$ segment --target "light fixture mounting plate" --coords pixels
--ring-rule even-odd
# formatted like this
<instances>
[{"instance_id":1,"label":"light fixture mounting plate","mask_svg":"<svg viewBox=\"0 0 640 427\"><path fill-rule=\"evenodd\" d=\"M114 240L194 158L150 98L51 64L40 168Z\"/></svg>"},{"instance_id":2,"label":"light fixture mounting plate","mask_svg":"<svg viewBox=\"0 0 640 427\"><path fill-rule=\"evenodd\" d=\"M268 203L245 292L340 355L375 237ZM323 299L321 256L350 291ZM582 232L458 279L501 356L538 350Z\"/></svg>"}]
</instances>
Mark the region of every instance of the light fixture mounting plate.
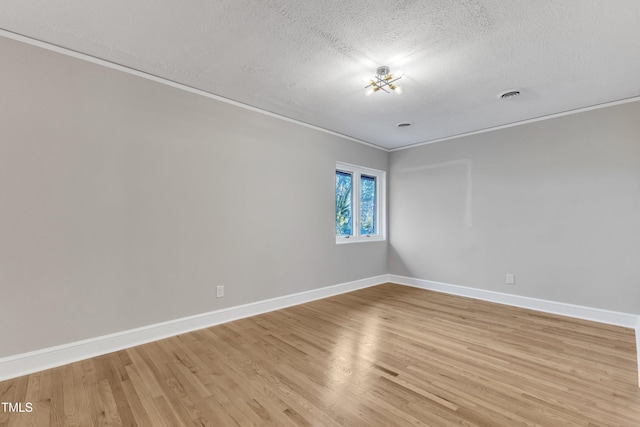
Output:
<instances>
[{"instance_id":1,"label":"light fixture mounting plate","mask_svg":"<svg viewBox=\"0 0 640 427\"><path fill-rule=\"evenodd\" d=\"M390 74L390 68L387 66L381 66L377 68L376 73L379 76L385 76L389 74Z\"/></svg>"}]
</instances>

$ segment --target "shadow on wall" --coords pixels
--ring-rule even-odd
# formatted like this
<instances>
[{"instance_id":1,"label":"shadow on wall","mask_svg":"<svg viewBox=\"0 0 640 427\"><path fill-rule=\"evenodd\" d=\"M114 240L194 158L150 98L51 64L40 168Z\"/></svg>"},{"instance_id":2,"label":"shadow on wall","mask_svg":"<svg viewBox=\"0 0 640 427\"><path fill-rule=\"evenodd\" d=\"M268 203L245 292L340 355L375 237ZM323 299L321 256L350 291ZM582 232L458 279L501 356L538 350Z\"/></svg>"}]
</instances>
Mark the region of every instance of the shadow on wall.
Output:
<instances>
[{"instance_id":1,"label":"shadow on wall","mask_svg":"<svg viewBox=\"0 0 640 427\"><path fill-rule=\"evenodd\" d=\"M388 269L389 273L402 276L409 277L415 277L412 271L406 264L394 246L390 243L388 254Z\"/></svg>"},{"instance_id":2,"label":"shadow on wall","mask_svg":"<svg viewBox=\"0 0 640 427\"><path fill-rule=\"evenodd\" d=\"M469 237L473 222L473 206L472 159L458 159L440 163L401 168L394 170L391 194L393 206L390 217L389 273L412 277L422 277L432 263L445 252L459 250L451 246L454 241L458 243L465 242ZM463 247L469 246L468 241Z\"/></svg>"},{"instance_id":3,"label":"shadow on wall","mask_svg":"<svg viewBox=\"0 0 640 427\"><path fill-rule=\"evenodd\" d=\"M420 175L426 171L425 175L430 172L439 172L438 169L454 169L459 166L464 166L466 169L466 181L465 204L464 212L465 212L464 222L466 227L472 227L472 165L473 161L470 159L459 159L455 160L431 165L424 165L399 169L393 173L399 175L403 174ZM418 178L418 182L424 182L422 178Z\"/></svg>"}]
</instances>

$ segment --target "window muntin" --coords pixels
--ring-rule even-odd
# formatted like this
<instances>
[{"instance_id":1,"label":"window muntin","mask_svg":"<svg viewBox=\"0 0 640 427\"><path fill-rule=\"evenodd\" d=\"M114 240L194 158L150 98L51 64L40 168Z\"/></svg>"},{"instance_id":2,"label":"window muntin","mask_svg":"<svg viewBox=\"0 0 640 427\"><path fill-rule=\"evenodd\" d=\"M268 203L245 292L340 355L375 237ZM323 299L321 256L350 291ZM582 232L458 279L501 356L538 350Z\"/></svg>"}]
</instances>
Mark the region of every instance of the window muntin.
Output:
<instances>
[{"instance_id":1,"label":"window muntin","mask_svg":"<svg viewBox=\"0 0 640 427\"><path fill-rule=\"evenodd\" d=\"M384 240L384 206L385 172L339 162L336 165L336 175L335 179L336 189L335 209L336 217L336 243L344 243L364 241Z\"/></svg>"}]
</instances>

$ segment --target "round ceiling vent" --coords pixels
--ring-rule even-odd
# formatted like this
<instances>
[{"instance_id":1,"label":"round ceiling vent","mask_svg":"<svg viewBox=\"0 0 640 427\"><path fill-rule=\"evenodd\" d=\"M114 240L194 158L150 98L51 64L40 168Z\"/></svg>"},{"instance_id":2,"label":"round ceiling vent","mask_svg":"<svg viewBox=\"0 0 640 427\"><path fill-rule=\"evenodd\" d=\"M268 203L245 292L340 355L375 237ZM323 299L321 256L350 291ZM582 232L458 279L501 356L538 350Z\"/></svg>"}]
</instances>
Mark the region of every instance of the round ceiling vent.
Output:
<instances>
[{"instance_id":1,"label":"round ceiling vent","mask_svg":"<svg viewBox=\"0 0 640 427\"><path fill-rule=\"evenodd\" d=\"M397 127L402 128L411 126L411 123L405 122L397 124Z\"/></svg>"},{"instance_id":2,"label":"round ceiling vent","mask_svg":"<svg viewBox=\"0 0 640 427\"><path fill-rule=\"evenodd\" d=\"M499 94L499 98L504 99L509 99L514 98L520 95L520 91L516 90L511 90L503 93Z\"/></svg>"}]
</instances>

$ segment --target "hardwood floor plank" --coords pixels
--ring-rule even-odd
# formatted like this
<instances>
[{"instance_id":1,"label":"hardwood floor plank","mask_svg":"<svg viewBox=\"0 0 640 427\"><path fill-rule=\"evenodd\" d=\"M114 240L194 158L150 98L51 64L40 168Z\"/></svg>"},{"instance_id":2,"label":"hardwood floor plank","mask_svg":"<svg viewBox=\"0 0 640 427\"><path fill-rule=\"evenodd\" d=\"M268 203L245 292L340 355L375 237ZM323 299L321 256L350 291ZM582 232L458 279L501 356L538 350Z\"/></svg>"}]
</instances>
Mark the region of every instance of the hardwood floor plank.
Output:
<instances>
[{"instance_id":1,"label":"hardwood floor plank","mask_svg":"<svg viewBox=\"0 0 640 427\"><path fill-rule=\"evenodd\" d=\"M131 425L135 425L135 418L131 409L130 403L123 388L123 381L127 381L129 376L125 375L125 370L118 353L113 353L93 359L96 365L97 372L96 377L99 381L107 381L108 383L110 392L117 409L118 418L113 419L116 426L118 424L118 419L123 426Z\"/></svg>"},{"instance_id":2,"label":"hardwood floor plank","mask_svg":"<svg viewBox=\"0 0 640 427\"><path fill-rule=\"evenodd\" d=\"M64 425L71 426L75 426L79 425L79 412L82 408L78 406L78 402L84 398L79 395L83 392L80 390L76 390L77 379L74 374L78 371L79 366L79 362L72 364L61 367L62 375L63 400L64 416Z\"/></svg>"},{"instance_id":3,"label":"hardwood floor plank","mask_svg":"<svg viewBox=\"0 0 640 427\"><path fill-rule=\"evenodd\" d=\"M101 411L98 415L98 420L97 425L110 426L121 426L122 422L111 388L107 379L103 379L98 382L97 390L99 402L99 407Z\"/></svg>"},{"instance_id":4,"label":"hardwood floor plank","mask_svg":"<svg viewBox=\"0 0 640 427\"><path fill-rule=\"evenodd\" d=\"M121 382L122 389L127 406L129 408L131 415L131 422L135 425L137 424L147 426L154 426L152 419L145 408L145 406L151 406L147 401L147 405L143 404L137 391L128 375L127 378ZM142 390L144 396L146 390Z\"/></svg>"},{"instance_id":5,"label":"hardwood floor plank","mask_svg":"<svg viewBox=\"0 0 640 427\"><path fill-rule=\"evenodd\" d=\"M640 390L637 386L635 335L633 330L396 285L385 284L189 333L0 383L0 400L8 402L33 402L33 413L0 412L0 426L83 426L87 425L112 426L395 426L640 426Z\"/></svg>"}]
</instances>

